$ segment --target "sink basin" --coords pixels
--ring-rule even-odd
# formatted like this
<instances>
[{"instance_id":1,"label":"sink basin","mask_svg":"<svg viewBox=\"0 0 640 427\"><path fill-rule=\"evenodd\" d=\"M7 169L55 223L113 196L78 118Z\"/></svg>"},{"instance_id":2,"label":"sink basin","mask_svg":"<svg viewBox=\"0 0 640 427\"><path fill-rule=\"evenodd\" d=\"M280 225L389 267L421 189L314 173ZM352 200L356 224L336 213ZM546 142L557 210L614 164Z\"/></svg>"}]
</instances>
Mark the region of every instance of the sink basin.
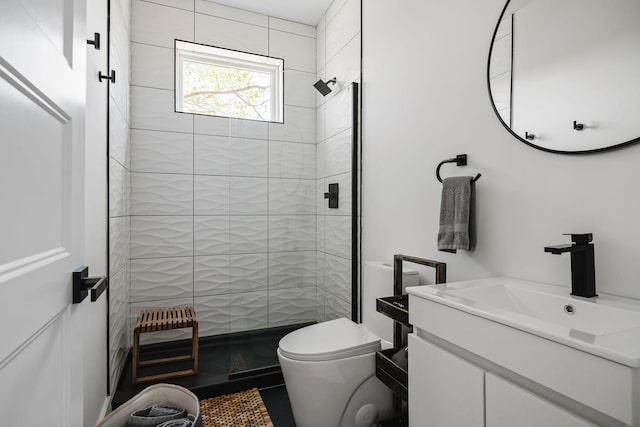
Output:
<instances>
[{"instance_id":1,"label":"sink basin","mask_svg":"<svg viewBox=\"0 0 640 427\"><path fill-rule=\"evenodd\" d=\"M606 295L591 299L569 296L569 288L510 278L502 277L428 286L406 288L409 294L414 295L555 341L631 367L640 367L640 301Z\"/></svg>"}]
</instances>

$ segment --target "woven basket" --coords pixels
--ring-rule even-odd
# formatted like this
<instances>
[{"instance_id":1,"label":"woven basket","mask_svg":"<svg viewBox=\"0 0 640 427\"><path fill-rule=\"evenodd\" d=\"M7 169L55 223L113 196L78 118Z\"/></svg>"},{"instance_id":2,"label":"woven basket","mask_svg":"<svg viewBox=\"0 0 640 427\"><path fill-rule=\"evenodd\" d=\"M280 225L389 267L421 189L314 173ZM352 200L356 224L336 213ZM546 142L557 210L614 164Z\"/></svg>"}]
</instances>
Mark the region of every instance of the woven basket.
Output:
<instances>
[{"instance_id":1,"label":"woven basket","mask_svg":"<svg viewBox=\"0 0 640 427\"><path fill-rule=\"evenodd\" d=\"M186 409L191 414L195 415L196 419L193 427L201 427L200 405L197 397L190 391L180 386L168 384L157 384L148 387L106 416L96 427L126 427L130 414L137 410L143 409L155 404L165 404Z\"/></svg>"}]
</instances>

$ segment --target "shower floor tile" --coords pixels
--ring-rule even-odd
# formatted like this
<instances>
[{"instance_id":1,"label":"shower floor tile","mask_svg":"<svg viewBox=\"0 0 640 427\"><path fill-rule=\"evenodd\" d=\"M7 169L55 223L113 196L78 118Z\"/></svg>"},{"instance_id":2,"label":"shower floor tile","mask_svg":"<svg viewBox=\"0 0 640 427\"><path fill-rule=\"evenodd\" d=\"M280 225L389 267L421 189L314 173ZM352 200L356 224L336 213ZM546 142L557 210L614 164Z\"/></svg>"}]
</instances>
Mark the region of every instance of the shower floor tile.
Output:
<instances>
[{"instance_id":1,"label":"shower floor tile","mask_svg":"<svg viewBox=\"0 0 640 427\"><path fill-rule=\"evenodd\" d=\"M290 411L283 379L276 352L279 341L285 334L310 324L304 324L231 334L221 336L200 338L199 343L199 372L195 375L164 380L160 382L180 385L193 391L200 399L204 399L256 387L265 392L265 404L271 413L270 404L275 410L278 418L284 418L279 424L274 421L276 427L294 426L286 416L286 410ZM131 354L129 354L112 401L114 409L154 382L132 385L131 368ZM141 346L141 360L174 356L190 353L190 340ZM139 375L149 375L181 369L187 369L191 366L188 361L165 366L151 366L140 369ZM274 387L281 385L281 389Z\"/></svg>"}]
</instances>

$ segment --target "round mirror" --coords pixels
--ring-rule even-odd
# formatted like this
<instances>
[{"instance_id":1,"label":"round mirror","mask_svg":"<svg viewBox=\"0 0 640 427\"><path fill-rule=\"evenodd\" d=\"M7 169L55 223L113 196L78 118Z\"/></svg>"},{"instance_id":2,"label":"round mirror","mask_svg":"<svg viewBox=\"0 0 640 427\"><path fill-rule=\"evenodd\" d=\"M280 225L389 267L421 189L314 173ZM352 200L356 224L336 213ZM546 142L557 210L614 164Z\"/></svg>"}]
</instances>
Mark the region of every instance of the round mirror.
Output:
<instances>
[{"instance_id":1,"label":"round mirror","mask_svg":"<svg viewBox=\"0 0 640 427\"><path fill-rule=\"evenodd\" d=\"M509 0L503 10L495 30L490 50L487 75L490 95L494 109L504 126L521 141L541 150L559 153L588 153L616 148L640 141L640 0Z\"/></svg>"}]
</instances>

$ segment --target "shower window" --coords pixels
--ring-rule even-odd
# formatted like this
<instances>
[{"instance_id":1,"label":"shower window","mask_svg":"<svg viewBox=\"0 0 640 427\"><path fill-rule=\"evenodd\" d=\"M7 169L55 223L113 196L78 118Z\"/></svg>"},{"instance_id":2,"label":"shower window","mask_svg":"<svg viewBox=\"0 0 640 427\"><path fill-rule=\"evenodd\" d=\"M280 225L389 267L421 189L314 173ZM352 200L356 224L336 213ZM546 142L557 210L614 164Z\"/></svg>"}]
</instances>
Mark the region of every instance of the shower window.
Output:
<instances>
[{"instance_id":1,"label":"shower window","mask_svg":"<svg viewBox=\"0 0 640 427\"><path fill-rule=\"evenodd\" d=\"M282 59L176 40L175 45L175 108L177 112L209 115L272 122L283 122L283 108L284 86L283 77L284 63Z\"/></svg>"}]
</instances>

